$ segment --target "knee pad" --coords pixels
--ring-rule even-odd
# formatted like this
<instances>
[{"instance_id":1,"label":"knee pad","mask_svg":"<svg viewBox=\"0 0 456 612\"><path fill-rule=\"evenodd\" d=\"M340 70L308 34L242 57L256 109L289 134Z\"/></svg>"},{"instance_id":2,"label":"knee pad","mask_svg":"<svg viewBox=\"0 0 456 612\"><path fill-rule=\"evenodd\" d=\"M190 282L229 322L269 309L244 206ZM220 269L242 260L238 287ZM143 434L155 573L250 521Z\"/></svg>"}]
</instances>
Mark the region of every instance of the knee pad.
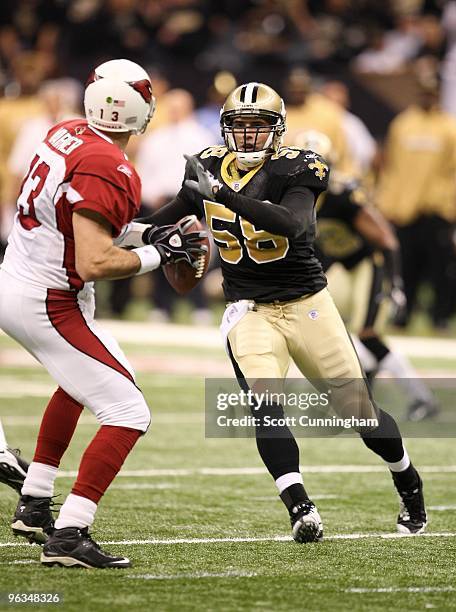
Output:
<instances>
[{"instance_id":1,"label":"knee pad","mask_svg":"<svg viewBox=\"0 0 456 612\"><path fill-rule=\"evenodd\" d=\"M145 433L150 425L151 419L150 411L144 398L141 392L137 389L137 393L132 394L131 398L111 405L101 410L97 411L96 416L100 424L105 425L128 427L132 429L136 429Z\"/></svg>"},{"instance_id":2,"label":"knee pad","mask_svg":"<svg viewBox=\"0 0 456 612\"><path fill-rule=\"evenodd\" d=\"M376 407L372 400L365 379L358 379L348 380L333 380L331 386L331 405L337 416L346 419L353 419L364 422L367 420L373 421L371 425L361 424L353 426L353 429L359 433L363 434L378 428L378 420Z\"/></svg>"}]
</instances>

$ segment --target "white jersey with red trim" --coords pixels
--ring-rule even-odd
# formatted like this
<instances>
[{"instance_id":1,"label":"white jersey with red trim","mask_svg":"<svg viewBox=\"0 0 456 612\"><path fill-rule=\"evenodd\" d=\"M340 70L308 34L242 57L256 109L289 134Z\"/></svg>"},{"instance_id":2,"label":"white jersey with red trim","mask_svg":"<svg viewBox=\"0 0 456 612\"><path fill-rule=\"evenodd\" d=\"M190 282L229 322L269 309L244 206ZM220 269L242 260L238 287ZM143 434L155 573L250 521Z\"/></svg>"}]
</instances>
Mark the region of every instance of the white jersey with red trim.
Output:
<instances>
[{"instance_id":1,"label":"white jersey with red trim","mask_svg":"<svg viewBox=\"0 0 456 612\"><path fill-rule=\"evenodd\" d=\"M18 210L9 239L2 268L17 279L36 285L52 289L80 290L85 285L75 269L75 250L72 217L73 212L80 209L90 209L100 214L112 225L113 237L118 236L124 226L130 222L138 212L140 204L141 184L138 174L119 147L106 136L88 125L85 120L78 119L63 122L53 127L37 149L26 176L23 181L17 203Z\"/></svg>"}]
</instances>

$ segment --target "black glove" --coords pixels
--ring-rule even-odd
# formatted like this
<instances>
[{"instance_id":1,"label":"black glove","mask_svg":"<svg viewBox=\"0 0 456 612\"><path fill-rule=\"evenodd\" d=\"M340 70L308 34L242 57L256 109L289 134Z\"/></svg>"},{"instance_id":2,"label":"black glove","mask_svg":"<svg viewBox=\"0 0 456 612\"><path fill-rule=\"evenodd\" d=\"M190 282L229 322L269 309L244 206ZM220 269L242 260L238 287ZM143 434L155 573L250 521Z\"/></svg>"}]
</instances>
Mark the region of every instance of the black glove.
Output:
<instances>
[{"instance_id":1,"label":"black glove","mask_svg":"<svg viewBox=\"0 0 456 612\"><path fill-rule=\"evenodd\" d=\"M151 244L160 252L162 266L168 263L174 263L180 261L185 261L197 269L198 265L199 257L207 252L207 246L202 244L202 240L207 238L207 231L195 231L186 233L186 230L194 224L197 219L193 214L185 217L174 225L168 225L159 227L155 226L146 229L143 234L142 238L145 244Z\"/></svg>"},{"instance_id":2,"label":"black glove","mask_svg":"<svg viewBox=\"0 0 456 612\"><path fill-rule=\"evenodd\" d=\"M171 225L166 225L160 226L152 224L145 229L142 234L142 240L145 245L149 244L153 245L155 241L159 239L162 235L175 226Z\"/></svg>"}]
</instances>

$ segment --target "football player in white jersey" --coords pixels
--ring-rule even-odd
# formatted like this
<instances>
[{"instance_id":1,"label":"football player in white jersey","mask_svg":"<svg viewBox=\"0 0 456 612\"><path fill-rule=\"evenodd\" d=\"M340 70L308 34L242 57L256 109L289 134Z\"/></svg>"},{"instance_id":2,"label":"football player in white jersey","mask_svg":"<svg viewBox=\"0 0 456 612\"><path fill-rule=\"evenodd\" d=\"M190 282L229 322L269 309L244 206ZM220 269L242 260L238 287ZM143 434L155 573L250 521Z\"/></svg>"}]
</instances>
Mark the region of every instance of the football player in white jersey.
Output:
<instances>
[{"instance_id":1,"label":"football player in white jersey","mask_svg":"<svg viewBox=\"0 0 456 612\"><path fill-rule=\"evenodd\" d=\"M205 249L201 244L204 232L186 232L193 219L187 219L153 232L147 227L146 246L142 237L145 227L131 222L140 207L141 180L124 154L130 135L143 133L154 112L154 100L149 76L139 65L124 59L106 62L95 69L86 86L84 99L86 118L66 121L54 126L37 149L21 188L17 203L18 209L0 273L0 327L40 361L59 385L43 416L34 457L26 476L12 526L14 533L44 544L41 560L46 565L97 567L129 567L129 559L106 554L91 538L88 531L94 519L97 504L138 439L148 428L150 420L149 409L135 381L134 372L116 341L94 321L93 280L121 278L146 273L166 263L183 260L195 266L198 258ZM71 439L84 405L97 417L100 428L82 457L77 478L54 523L51 512L54 481L61 458ZM119 247L125 243L139 247L129 251Z\"/></svg>"}]
</instances>

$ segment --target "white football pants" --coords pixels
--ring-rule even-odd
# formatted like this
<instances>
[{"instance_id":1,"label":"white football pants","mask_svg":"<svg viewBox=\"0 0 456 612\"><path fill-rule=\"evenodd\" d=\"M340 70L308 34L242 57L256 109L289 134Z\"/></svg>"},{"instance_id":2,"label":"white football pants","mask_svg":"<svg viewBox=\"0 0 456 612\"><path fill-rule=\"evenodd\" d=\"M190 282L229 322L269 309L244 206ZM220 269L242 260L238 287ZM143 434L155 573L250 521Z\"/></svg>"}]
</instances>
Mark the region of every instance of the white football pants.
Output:
<instances>
[{"instance_id":1,"label":"white football pants","mask_svg":"<svg viewBox=\"0 0 456 612\"><path fill-rule=\"evenodd\" d=\"M0 269L0 327L33 355L68 394L89 409L103 425L121 426L146 431L150 423L150 413L142 393L136 385L133 370L116 340L94 321L95 300L92 286L79 292L49 289L22 282Z\"/></svg>"}]
</instances>

